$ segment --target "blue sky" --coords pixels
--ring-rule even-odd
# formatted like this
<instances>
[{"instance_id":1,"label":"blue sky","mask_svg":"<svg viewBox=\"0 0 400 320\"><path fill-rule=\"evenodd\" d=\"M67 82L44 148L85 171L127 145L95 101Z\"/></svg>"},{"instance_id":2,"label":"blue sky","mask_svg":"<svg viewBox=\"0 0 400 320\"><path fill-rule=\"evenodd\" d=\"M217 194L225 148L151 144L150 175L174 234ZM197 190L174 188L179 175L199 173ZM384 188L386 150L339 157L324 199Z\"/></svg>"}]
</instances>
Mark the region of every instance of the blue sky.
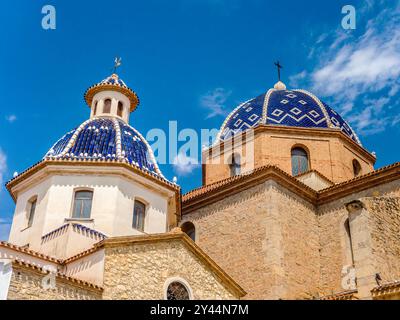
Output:
<instances>
[{"instance_id":1,"label":"blue sky","mask_svg":"<svg viewBox=\"0 0 400 320\"><path fill-rule=\"evenodd\" d=\"M238 104L268 90L277 81L273 62L279 59L283 65L282 78L289 88L302 88L312 91L342 114L358 133L365 147L377 153L377 168L399 160L398 142L400 138L399 84L400 66L400 1L294 1L230 0L110 1L41 1L17 0L3 5L0 15L0 38L3 46L0 52L0 95L3 102L0 115L0 239L6 238L14 209L14 203L3 186L15 171L20 172L40 160L53 143L66 132L88 119L89 111L82 98L86 88L110 75L114 57L119 54L124 62L118 73L126 83L138 93L142 103L131 117L131 124L145 135L152 127L167 130L169 120L177 120L179 129L219 128L226 114ZM201 169L195 166L181 167L162 165L161 169L168 179L178 175L178 182L186 192L201 183ZM341 29L341 7L350 3L357 9L357 23L355 31ZM41 29L41 8L47 4L55 6L57 14L57 30Z\"/></svg>"}]
</instances>

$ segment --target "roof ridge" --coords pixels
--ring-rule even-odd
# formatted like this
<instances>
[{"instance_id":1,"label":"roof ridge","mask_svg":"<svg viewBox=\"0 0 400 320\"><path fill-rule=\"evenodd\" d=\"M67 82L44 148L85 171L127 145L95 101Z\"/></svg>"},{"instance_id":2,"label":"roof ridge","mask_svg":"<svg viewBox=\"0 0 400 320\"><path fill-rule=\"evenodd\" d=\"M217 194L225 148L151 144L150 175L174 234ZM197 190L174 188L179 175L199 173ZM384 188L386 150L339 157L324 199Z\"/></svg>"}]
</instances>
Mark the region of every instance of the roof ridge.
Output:
<instances>
[{"instance_id":1,"label":"roof ridge","mask_svg":"<svg viewBox=\"0 0 400 320\"><path fill-rule=\"evenodd\" d=\"M230 184L231 182L241 180L260 172L265 170L272 169L282 174L287 178L289 178L295 183L299 184L303 188L310 191L315 192L316 191L294 177L290 175L278 167L274 165L266 165L264 166L258 167L252 170L242 174L224 179L213 183L214 184L207 185L191 191L187 193L182 196L182 202L186 202L194 198L202 195L212 190L215 190L226 185ZM204 191L197 194L194 193L200 191Z\"/></svg>"},{"instance_id":2,"label":"roof ridge","mask_svg":"<svg viewBox=\"0 0 400 320\"><path fill-rule=\"evenodd\" d=\"M400 162L395 162L395 163L382 167L378 169L359 176L353 178L339 183L335 184L332 186L320 190L319 193L322 193L330 190L336 188L346 185L352 182L361 180L370 176L372 176L376 174L397 166L400 166Z\"/></svg>"}]
</instances>

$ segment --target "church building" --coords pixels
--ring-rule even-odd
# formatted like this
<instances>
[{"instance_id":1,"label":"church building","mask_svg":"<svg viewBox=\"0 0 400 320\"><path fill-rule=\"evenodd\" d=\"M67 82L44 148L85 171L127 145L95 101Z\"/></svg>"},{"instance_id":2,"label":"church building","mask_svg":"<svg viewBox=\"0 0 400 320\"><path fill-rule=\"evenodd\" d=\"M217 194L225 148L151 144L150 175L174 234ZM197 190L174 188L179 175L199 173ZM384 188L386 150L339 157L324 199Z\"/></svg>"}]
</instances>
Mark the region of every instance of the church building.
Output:
<instances>
[{"instance_id":1,"label":"church building","mask_svg":"<svg viewBox=\"0 0 400 320\"><path fill-rule=\"evenodd\" d=\"M90 110L90 118L55 142L41 160L9 181L6 186L16 205L9 240L0 244L0 299L228 299L321 299L340 300L400 298L400 162L375 170L376 155L364 148L356 133L336 111L313 94L303 89L289 89L280 81L264 93L237 106L224 121L215 142L202 152L202 186L184 194L176 183L165 178L146 139L129 124L129 117L139 103L138 95L115 73L85 91L84 98Z\"/></svg>"}]
</instances>

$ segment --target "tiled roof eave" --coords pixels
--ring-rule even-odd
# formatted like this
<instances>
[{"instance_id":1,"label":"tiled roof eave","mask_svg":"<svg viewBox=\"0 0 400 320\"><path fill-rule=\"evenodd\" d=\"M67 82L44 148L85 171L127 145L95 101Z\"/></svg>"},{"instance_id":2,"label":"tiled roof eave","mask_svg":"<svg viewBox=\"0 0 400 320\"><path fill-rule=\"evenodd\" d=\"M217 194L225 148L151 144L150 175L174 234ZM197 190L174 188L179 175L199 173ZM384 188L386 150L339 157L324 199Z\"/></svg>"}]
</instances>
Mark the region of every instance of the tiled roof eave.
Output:
<instances>
[{"instance_id":1,"label":"tiled roof eave","mask_svg":"<svg viewBox=\"0 0 400 320\"><path fill-rule=\"evenodd\" d=\"M371 292L373 297L383 297L392 295L396 294L400 294L400 280L397 280L395 281L383 284L372 289Z\"/></svg>"},{"instance_id":2,"label":"tiled roof eave","mask_svg":"<svg viewBox=\"0 0 400 320\"><path fill-rule=\"evenodd\" d=\"M191 212L197 208L217 201L235 193L237 193L249 187L259 184L268 179L272 179L305 199L315 205L320 205L343 197L356 192L359 192L374 186L400 179L400 162L377 170L359 177L355 178L319 191L315 191L298 180L275 166L266 166L258 168L248 174L244 174L219 181L193 190L183 195L182 200L182 206L183 214Z\"/></svg>"},{"instance_id":3,"label":"tiled roof eave","mask_svg":"<svg viewBox=\"0 0 400 320\"><path fill-rule=\"evenodd\" d=\"M21 247L5 241L0 241L0 247L13 250L30 256L54 263L59 264L63 261L61 260L53 257L34 251L27 248L23 248Z\"/></svg>"},{"instance_id":4,"label":"tiled roof eave","mask_svg":"<svg viewBox=\"0 0 400 320\"><path fill-rule=\"evenodd\" d=\"M198 207L208 203L212 203L221 200L227 196L255 186L270 179L275 181L287 188L292 190L306 200L315 203L317 200L317 192L308 186L288 174L276 166L268 165L256 169L249 173L236 176L193 190L182 197L182 210L185 214L194 210Z\"/></svg>"},{"instance_id":5,"label":"tiled roof eave","mask_svg":"<svg viewBox=\"0 0 400 320\"><path fill-rule=\"evenodd\" d=\"M144 243L159 242L175 240L180 240L191 252L211 269L225 285L228 285L230 289L234 291L237 296L242 297L247 294L241 286L205 252L183 232L178 228L176 228L170 232L164 233L143 235L131 236L123 236L108 238L96 244L95 247L99 249L106 247L116 247L120 246Z\"/></svg>"}]
</instances>

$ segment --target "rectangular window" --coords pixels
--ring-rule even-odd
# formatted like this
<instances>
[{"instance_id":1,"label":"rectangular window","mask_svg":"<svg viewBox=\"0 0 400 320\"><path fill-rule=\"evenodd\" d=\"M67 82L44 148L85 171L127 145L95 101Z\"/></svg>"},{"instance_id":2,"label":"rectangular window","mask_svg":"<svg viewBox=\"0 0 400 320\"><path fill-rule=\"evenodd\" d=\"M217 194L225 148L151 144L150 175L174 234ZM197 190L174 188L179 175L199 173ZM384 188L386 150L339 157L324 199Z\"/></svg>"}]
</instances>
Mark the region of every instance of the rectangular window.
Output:
<instances>
[{"instance_id":1,"label":"rectangular window","mask_svg":"<svg viewBox=\"0 0 400 320\"><path fill-rule=\"evenodd\" d=\"M136 200L134 204L133 221L133 228L143 232L144 230L145 211L146 207L142 202Z\"/></svg>"},{"instance_id":2,"label":"rectangular window","mask_svg":"<svg viewBox=\"0 0 400 320\"><path fill-rule=\"evenodd\" d=\"M32 226L35 213L37 201L36 199L30 202L29 214L28 221L28 227L30 227Z\"/></svg>"},{"instance_id":3,"label":"rectangular window","mask_svg":"<svg viewBox=\"0 0 400 320\"><path fill-rule=\"evenodd\" d=\"M90 218L91 214L92 200L93 196L93 192L91 191L77 191L75 194L74 200L74 204L72 218L86 219Z\"/></svg>"}]
</instances>

